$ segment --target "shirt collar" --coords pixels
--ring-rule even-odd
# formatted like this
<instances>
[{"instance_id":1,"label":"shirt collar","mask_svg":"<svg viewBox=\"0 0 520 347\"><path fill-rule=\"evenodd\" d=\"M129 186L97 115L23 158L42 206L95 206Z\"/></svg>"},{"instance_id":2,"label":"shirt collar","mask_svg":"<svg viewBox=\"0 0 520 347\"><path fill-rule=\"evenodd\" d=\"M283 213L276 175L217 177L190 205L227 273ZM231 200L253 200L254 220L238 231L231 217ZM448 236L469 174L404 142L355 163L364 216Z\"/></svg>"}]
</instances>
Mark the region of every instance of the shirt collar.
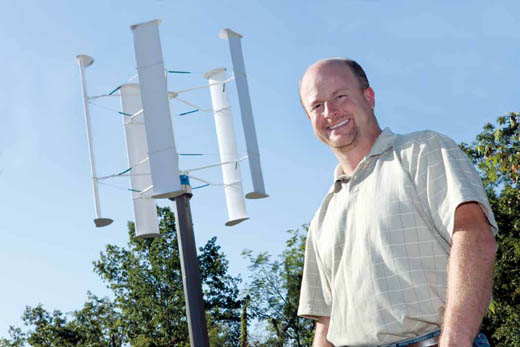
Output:
<instances>
[{"instance_id":1,"label":"shirt collar","mask_svg":"<svg viewBox=\"0 0 520 347\"><path fill-rule=\"evenodd\" d=\"M393 147L394 140L396 136L390 129L391 128L387 127L383 129L383 130L372 147L369 153L365 158L365 159L370 157L379 155L383 153L390 148ZM334 171L334 182L337 182L339 180L349 180L350 176L345 175L340 164L338 164Z\"/></svg>"},{"instance_id":2,"label":"shirt collar","mask_svg":"<svg viewBox=\"0 0 520 347\"><path fill-rule=\"evenodd\" d=\"M379 155L383 153L390 148L394 147L393 146L396 135L389 129L391 128L386 127L379 136L373 146L371 150L367 156L368 157Z\"/></svg>"}]
</instances>

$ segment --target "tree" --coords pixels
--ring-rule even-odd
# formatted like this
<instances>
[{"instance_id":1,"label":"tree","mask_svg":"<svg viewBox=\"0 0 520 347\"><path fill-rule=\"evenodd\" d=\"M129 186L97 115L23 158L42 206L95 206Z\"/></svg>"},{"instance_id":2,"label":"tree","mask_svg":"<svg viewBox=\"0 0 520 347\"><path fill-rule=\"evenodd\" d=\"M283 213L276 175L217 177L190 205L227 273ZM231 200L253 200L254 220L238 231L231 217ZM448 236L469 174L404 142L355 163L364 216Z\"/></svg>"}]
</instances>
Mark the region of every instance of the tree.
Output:
<instances>
[{"instance_id":1,"label":"tree","mask_svg":"<svg viewBox=\"0 0 520 347\"><path fill-rule=\"evenodd\" d=\"M9 334L11 338L12 339L0 338L0 346L3 347L20 347L24 346L25 340L25 335L20 328L16 328L10 325L9 330Z\"/></svg>"},{"instance_id":2,"label":"tree","mask_svg":"<svg viewBox=\"0 0 520 347\"><path fill-rule=\"evenodd\" d=\"M186 318L183 285L174 215L169 208L158 208L161 237L156 239L136 239L133 222L128 225L130 239L126 247L107 245L97 261L93 262L95 272L99 274L113 292L115 299L99 298L88 292L88 299L81 310L65 315L58 311L49 313L40 305L34 308L26 307L23 320L27 330L11 327L10 333L11 339L0 339L0 346L11 347L23 346L25 342L35 346L76 346L117 347L125 345L154 347L179 346L189 346L189 338ZM216 238L212 238L200 250L199 259L206 312L211 344L217 346L235 346L239 344L241 302L238 298L238 285L240 279L228 275L228 262L216 242Z\"/></svg>"},{"instance_id":3,"label":"tree","mask_svg":"<svg viewBox=\"0 0 520 347\"><path fill-rule=\"evenodd\" d=\"M495 265L495 272L492 304L484 320L482 329L491 339L492 346L520 346L520 176L520 113L510 113L498 118L496 127L491 124L486 124L482 132L476 136L476 140L471 145L461 144L461 147L472 160L481 174L488 197L496 218L499 229L497 236L498 247Z\"/></svg>"},{"instance_id":4,"label":"tree","mask_svg":"<svg viewBox=\"0 0 520 347\"><path fill-rule=\"evenodd\" d=\"M94 264L95 270L107 283L114 293L117 306L122 312L123 326L131 344L140 345L171 346L179 346L189 344L181 270L174 215L169 208L159 208L161 237L154 239L135 239L134 223L129 223L130 240L127 249L109 245ZM227 275L228 263L216 242L216 238L212 238L204 247L200 248L199 262L205 302L205 308L208 315L210 328L218 325L219 331L214 338L225 336L231 345L238 343L240 315L240 303L237 286L240 280Z\"/></svg>"},{"instance_id":5,"label":"tree","mask_svg":"<svg viewBox=\"0 0 520 347\"><path fill-rule=\"evenodd\" d=\"M10 327L11 340L7 339L0 340L0 346L9 347L21 347L27 343L33 346L65 346L112 347L122 346L127 341L120 323L121 314L112 302L107 298L100 299L89 292L87 301L82 309L66 315L57 309L51 313L45 310L41 304L33 308L27 306L22 317L25 325L29 330L24 332L19 328Z\"/></svg>"},{"instance_id":6,"label":"tree","mask_svg":"<svg viewBox=\"0 0 520 347\"><path fill-rule=\"evenodd\" d=\"M248 318L247 311L250 299L249 295L243 301L242 307L241 320L241 326L240 343L240 347L247 347L249 346L248 337L248 323L249 319Z\"/></svg>"},{"instance_id":7,"label":"tree","mask_svg":"<svg viewBox=\"0 0 520 347\"><path fill-rule=\"evenodd\" d=\"M75 327L75 331L77 331L90 346L97 346L116 347L121 346L128 341L122 325L123 319L121 312L116 306L115 302L105 298L99 298L88 291L88 299L82 309L73 313L73 321L70 323Z\"/></svg>"},{"instance_id":8,"label":"tree","mask_svg":"<svg viewBox=\"0 0 520 347\"><path fill-rule=\"evenodd\" d=\"M98 260L94 262L94 270L107 284L114 294L117 307L121 310L125 334L132 345L141 345L153 341L158 345L186 345L188 333L185 316L183 290L179 254L176 242L175 222L173 213L167 209L159 209L161 237L156 239L136 239L134 224L128 223L130 240L125 248L108 244Z\"/></svg>"},{"instance_id":9,"label":"tree","mask_svg":"<svg viewBox=\"0 0 520 347\"><path fill-rule=\"evenodd\" d=\"M240 337L240 313L242 301L238 299L239 295L238 283L242 280L238 277L233 277L228 274L229 263L224 254L220 252L220 247L216 243L216 236L208 241L204 247L199 248L200 254L198 258L200 266L200 271L202 280L206 315L207 313L208 332L210 339L210 344L215 346L230 347L234 347L238 345Z\"/></svg>"},{"instance_id":10,"label":"tree","mask_svg":"<svg viewBox=\"0 0 520 347\"><path fill-rule=\"evenodd\" d=\"M34 326L34 331L27 333L21 333L21 330L17 330L20 346L26 341L32 346L42 347L45 346L60 346L69 347L80 345L84 343L82 336L75 330L74 326L67 322L65 317L60 310L56 310L51 313L47 312L40 304L34 308L26 307L22 318L26 326ZM12 326L11 331L15 330Z\"/></svg>"},{"instance_id":11,"label":"tree","mask_svg":"<svg viewBox=\"0 0 520 347\"><path fill-rule=\"evenodd\" d=\"M250 277L251 281L247 290L250 300L251 317L267 323L270 335L266 341L268 345L282 346L286 345L295 346L310 346L312 342L314 323L310 320L298 317L297 313L303 268L305 241L307 226L303 226L301 230L288 230L290 236L286 243L286 248L280 256L279 260L271 261L271 256L267 251L254 256L250 250L245 250L242 255L250 261L249 269L251 273Z\"/></svg>"}]
</instances>

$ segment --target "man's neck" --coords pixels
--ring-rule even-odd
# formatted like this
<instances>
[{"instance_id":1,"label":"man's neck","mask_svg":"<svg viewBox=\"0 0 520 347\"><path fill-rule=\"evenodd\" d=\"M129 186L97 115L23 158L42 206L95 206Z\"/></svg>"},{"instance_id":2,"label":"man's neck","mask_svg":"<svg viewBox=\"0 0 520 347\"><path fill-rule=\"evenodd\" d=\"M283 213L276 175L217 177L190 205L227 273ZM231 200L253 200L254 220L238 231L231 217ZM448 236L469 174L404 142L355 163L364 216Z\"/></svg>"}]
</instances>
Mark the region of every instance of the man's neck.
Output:
<instances>
[{"instance_id":1,"label":"man's neck","mask_svg":"<svg viewBox=\"0 0 520 347\"><path fill-rule=\"evenodd\" d=\"M352 145L338 148L332 148L333 152L338 160L342 168L344 174L352 175L361 161L369 154L374 144L382 131L378 128L374 133L369 136L365 136L361 139Z\"/></svg>"}]
</instances>

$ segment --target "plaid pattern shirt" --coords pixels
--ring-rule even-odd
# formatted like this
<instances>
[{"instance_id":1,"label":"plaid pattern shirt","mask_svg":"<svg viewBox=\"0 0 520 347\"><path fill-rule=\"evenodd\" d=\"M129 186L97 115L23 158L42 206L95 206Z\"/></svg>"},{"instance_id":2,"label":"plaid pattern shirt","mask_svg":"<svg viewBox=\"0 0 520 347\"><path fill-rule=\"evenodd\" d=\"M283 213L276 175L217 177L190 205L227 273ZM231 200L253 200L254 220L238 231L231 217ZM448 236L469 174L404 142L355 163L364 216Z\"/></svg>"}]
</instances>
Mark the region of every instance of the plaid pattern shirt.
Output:
<instances>
[{"instance_id":1,"label":"plaid pattern shirt","mask_svg":"<svg viewBox=\"0 0 520 347\"><path fill-rule=\"evenodd\" d=\"M418 336L439 329L443 316L447 283L447 268L455 210L463 202L474 201L479 203L495 233L497 226L479 176L470 161L451 139L432 131L417 132L407 135L395 135L387 127L379 137L370 152L359 164L352 176L343 175L340 165L336 168L333 185L312 220L307 237L304 269L298 315L306 317L331 316L328 338L334 345L381 345Z\"/></svg>"}]
</instances>

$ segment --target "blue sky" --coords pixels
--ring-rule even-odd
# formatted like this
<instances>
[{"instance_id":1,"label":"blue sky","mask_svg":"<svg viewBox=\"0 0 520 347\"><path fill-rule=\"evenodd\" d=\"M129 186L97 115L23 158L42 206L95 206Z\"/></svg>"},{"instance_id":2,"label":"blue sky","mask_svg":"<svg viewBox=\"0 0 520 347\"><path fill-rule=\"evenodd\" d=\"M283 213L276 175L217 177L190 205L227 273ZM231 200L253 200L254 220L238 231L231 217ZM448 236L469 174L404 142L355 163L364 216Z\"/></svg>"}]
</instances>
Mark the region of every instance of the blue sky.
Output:
<instances>
[{"instance_id":1,"label":"blue sky","mask_svg":"<svg viewBox=\"0 0 520 347\"><path fill-rule=\"evenodd\" d=\"M227 43L217 37L221 28L230 28L244 35L242 42L268 199L247 202L250 220L231 228L224 226L226 215L223 190L215 186L197 190L191 202L198 247L215 235L231 263L231 272L247 278L247 264L240 254L245 248L277 254L284 248L285 232L309 221L330 184L336 160L327 148L316 140L298 101L297 84L306 67L319 58L344 55L362 63L376 94L376 113L382 126L399 133L432 128L460 141L470 142L485 123L508 111L517 111L520 75L519 24L520 3L513 1L406 1L402 0L272 1L166 1L3 1L0 5L1 78L0 173L0 277L0 336L6 336L9 324L18 324L25 305L43 304L47 310L59 309L66 312L81 308L88 289L100 296L110 293L92 270L92 264L107 243L124 245L127 241L126 221L133 219L130 193L125 179L114 183L124 189L100 187L103 214L116 220L107 228L95 229L87 143L76 54L89 54L97 61L86 71L89 96L107 93L136 74L131 25L154 19L163 19L160 28L165 64L170 69L204 72L217 67L232 68ZM115 112L91 106L99 175L117 173L127 167L122 121ZM183 169L218 161L213 118L210 114L197 113L175 119L175 134L179 152L205 153L209 156L181 160ZM170 91L207 83L200 73L187 76L176 75L169 78ZM243 154L245 150L235 90L230 93L239 146ZM201 90L189 99L209 108L209 91ZM252 188L246 163L241 167L246 192ZM171 104L173 115L190 109L174 100ZM215 181L221 180L219 170L209 170L204 176ZM118 100L102 100L101 105L118 110Z\"/></svg>"}]
</instances>

